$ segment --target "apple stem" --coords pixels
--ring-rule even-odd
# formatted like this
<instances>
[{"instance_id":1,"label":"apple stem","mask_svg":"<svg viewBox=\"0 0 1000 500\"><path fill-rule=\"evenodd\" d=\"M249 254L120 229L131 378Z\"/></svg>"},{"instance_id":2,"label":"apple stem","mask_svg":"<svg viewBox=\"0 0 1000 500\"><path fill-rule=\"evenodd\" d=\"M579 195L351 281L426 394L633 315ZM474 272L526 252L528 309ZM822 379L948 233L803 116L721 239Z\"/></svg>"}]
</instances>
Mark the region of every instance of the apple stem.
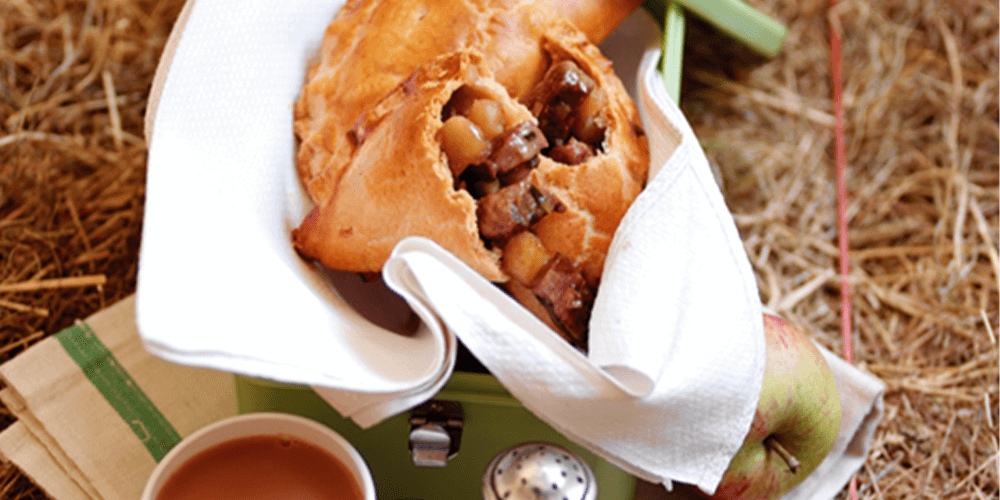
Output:
<instances>
[{"instance_id":1,"label":"apple stem","mask_svg":"<svg viewBox=\"0 0 1000 500\"><path fill-rule=\"evenodd\" d=\"M764 445L776 452L785 462L792 474L795 474L801 465L794 455L792 454L772 435L767 437L764 442Z\"/></svg>"}]
</instances>

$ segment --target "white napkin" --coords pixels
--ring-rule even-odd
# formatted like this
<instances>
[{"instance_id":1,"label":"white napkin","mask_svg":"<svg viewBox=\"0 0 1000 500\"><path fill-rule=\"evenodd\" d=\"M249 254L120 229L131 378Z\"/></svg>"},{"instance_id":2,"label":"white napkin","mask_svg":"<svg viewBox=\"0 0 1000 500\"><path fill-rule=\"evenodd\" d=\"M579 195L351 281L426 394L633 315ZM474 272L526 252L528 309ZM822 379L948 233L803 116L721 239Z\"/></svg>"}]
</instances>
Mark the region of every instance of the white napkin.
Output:
<instances>
[{"instance_id":1,"label":"white napkin","mask_svg":"<svg viewBox=\"0 0 1000 500\"><path fill-rule=\"evenodd\" d=\"M159 357L182 364L212 368L285 382L321 386L337 410L367 426L406 409L438 392L450 376L455 354L454 340L424 326L410 336L396 335L365 320L330 285L326 275L311 268L291 249L290 234L311 207L295 175L291 108L301 89L309 59L315 55L326 27L343 2L322 0L248 2L229 0L189 0L175 27L155 79L147 115L149 150L145 216L137 289L137 322L147 349ZM425 324L437 321L425 314Z\"/></svg>"}]
</instances>

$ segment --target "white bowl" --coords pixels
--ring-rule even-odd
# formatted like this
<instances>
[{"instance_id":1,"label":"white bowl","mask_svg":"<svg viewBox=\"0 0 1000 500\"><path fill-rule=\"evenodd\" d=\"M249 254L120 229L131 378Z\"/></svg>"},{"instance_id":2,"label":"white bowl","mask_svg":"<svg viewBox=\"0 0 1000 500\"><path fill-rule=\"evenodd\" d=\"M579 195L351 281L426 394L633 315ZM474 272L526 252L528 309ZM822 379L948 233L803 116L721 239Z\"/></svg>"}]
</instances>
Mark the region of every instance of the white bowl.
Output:
<instances>
[{"instance_id":1,"label":"white bowl","mask_svg":"<svg viewBox=\"0 0 1000 500\"><path fill-rule=\"evenodd\" d=\"M277 435L289 436L313 444L328 452L346 466L361 488L364 500L376 500L376 493L373 477L363 457L347 440L326 426L307 418L290 414L265 412L240 415L219 421L202 428L185 438L170 450L158 464L147 481L140 500L154 500L168 478L182 465L199 453L221 443L242 437Z\"/></svg>"}]
</instances>

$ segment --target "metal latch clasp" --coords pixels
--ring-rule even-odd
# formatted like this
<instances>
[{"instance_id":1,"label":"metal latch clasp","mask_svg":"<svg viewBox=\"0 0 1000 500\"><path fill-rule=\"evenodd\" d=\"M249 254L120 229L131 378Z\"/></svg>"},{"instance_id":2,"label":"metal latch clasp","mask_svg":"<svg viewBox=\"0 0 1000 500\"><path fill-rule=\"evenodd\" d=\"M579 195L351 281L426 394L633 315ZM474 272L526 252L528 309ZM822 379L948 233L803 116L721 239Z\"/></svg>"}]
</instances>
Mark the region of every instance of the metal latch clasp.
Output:
<instances>
[{"instance_id":1,"label":"metal latch clasp","mask_svg":"<svg viewBox=\"0 0 1000 500\"><path fill-rule=\"evenodd\" d=\"M409 437L409 447L415 466L422 467L443 467L447 465L447 461L458 453L463 426L464 413L459 403L450 401L432 400L411 410L409 422L411 426Z\"/></svg>"}]
</instances>

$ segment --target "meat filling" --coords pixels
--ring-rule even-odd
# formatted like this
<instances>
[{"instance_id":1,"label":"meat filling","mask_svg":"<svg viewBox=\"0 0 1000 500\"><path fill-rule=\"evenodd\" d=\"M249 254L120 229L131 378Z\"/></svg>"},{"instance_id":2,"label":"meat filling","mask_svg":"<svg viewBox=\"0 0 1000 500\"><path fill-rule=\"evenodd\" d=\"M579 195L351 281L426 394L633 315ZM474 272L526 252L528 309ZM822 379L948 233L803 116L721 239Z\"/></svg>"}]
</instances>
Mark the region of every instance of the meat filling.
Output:
<instances>
[{"instance_id":1,"label":"meat filling","mask_svg":"<svg viewBox=\"0 0 1000 500\"><path fill-rule=\"evenodd\" d=\"M503 242L516 233L527 229L550 213L565 211L565 206L558 199L534 185L524 182L520 182L503 188L480 199L477 205L477 215L480 234L486 241Z\"/></svg>"},{"instance_id":2,"label":"meat filling","mask_svg":"<svg viewBox=\"0 0 1000 500\"><path fill-rule=\"evenodd\" d=\"M575 106L588 96L596 87L594 80L581 70L573 61L565 60L551 66L547 71L542 80L534 87L529 95L529 100L533 101L532 114L540 115L540 106L552 102L563 102L570 106Z\"/></svg>"},{"instance_id":3,"label":"meat filling","mask_svg":"<svg viewBox=\"0 0 1000 500\"><path fill-rule=\"evenodd\" d=\"M494 151L486 162L491 172L495 175L505 174L517 166L533 160L544 149L549 146L545 136L534 123L527 121L521 123L497 138L494 144Z\"/></svg>"},{"instance_id":4,"label":"meat filling","mask_svg":"<svg viewBox=\"0 0 1000 500\"><path fill-rule=\"evenodd\" d=\"M553 160L570 165L575 165L583 163L595 155L594 147L573 137L570 137L569 141L560 146L554 147L549 151L549 155Z\"/></svg>"},{"instance_id":5,"label":"meat filling","mask_svg":"<svg viewBox=\"0 0 1000 500\"><path fill-rule=\"evenodd\" d=\"M588 324L593 303L593 293L583 277L571 260L562 254L556 254L541 272L531 290L548 311L553 322L568 334L568 340L578 347L585 348Z\"/></svg>"},{"instance_id":6,"label":"meat filling","mask_svg":"<svg viewBox=\"0 0 1000 500\"><path fill-rule=\"evenodd\" d=\"M547 250L531 228L549 214L563 212L567 208L555 195L527 181L531 171L538 166L540 154L566 165L580 165L601 152L606 126L603 110L607 103L604 93L592 78L572 61L566 60L553 65L524 100L539 123L524 121L511 126L506 123L500 103L484 97L472 85L460 86L442 112L441 145L453 174L456 188L465 190L477 200L477 222L481 238L490 246L502 249L502 265L511 279L531 290L565 338L578 348L586 349L587 329L594 293L580 269L565 255Z\"/></svg>"},{"instance_id":7,"label":"meat filling","mask_svg":"<svg viewBox=\"0 0 1000 500\"><path fill-rule=\"evenodd\" d=\"M529 107L539 121L539 126L545 135L552 150L544 152L554 160L571 165L575 165L584 162L589 156L579 154L580 148L576 146L571 147L574 154L567 154L559 149L566 145L575 142L588 145L590 150L594 152L601 150L606 128L606 120L603 110L607 103L605 94L587 74L572 61L566 60L553 65L546 73L542 81L535 86L525 99Z\"/></svg>"}]
</instances>

